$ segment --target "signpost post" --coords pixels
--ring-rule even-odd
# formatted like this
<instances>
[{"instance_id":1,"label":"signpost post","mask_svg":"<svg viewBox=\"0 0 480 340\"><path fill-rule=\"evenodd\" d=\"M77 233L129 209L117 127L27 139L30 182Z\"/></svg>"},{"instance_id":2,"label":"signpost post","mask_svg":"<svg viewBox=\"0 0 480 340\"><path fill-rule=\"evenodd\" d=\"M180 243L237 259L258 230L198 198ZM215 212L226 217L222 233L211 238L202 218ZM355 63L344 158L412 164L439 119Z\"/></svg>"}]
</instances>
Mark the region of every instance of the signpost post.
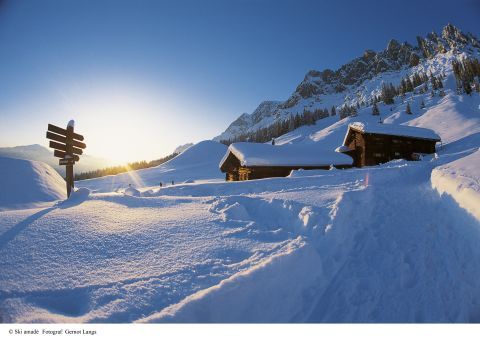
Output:
<instances>
[{"instance_id":1,"label":"signpost post","mask_svg":"<svg viewBox=\"0 0 480 340\"><path fill-rule=\"evenodd\" d=\"M50 139L49 146L54 149L54 156L60 158L59 165L66 165L66 173L67 195L69 197L74 186L73 166L77 160L79 162L79 156L87 146L83 143L84 137L74 132L74 122L72 119L68 124L66 129L61 128L52 124L48 124L48 130L47 128L46 138Z\"/></svg>"}]
</instances>

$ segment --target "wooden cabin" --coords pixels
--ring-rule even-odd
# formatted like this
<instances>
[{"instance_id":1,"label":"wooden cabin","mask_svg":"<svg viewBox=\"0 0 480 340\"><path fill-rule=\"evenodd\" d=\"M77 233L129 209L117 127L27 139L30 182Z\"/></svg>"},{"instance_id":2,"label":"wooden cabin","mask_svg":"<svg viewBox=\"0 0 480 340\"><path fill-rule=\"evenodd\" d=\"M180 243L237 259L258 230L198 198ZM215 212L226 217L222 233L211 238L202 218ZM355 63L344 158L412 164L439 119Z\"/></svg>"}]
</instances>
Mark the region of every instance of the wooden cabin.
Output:
<instances>
[{"instance_id":1,"label":"wooden cabin","mask_svg":"<svg viewBox=\"0 0 480 340\"><path fill-rule=\"evenodd\" d=\"M349 125L343 144L335 150L350 156L354 159L354 166L359 167L375 165L385 163L393 159L398 159L415 160L418 154L430 154L435 152L436 143L441 141L440 137L432 130L423 128L401 125L374 123L364 123L356 122Z\"/></svg>"},{"instance_id":2,"label":"wooden cabin","mask_svg":"<svg viewBox=\"0 0 480 340\"><path fill-rule=\"evenodd\" d=\"M328 170L332 166L339 168L351 167L353 162L350 156L337 152L326 150L322 150L316 142L308 145L277 145L241 142L231 144L220 164L221 171L225 173L227 181L237 181L275 177L285 177L289 175L292 170L305 169L305 170L320 169Z\"/></svg>"}]
</instances>

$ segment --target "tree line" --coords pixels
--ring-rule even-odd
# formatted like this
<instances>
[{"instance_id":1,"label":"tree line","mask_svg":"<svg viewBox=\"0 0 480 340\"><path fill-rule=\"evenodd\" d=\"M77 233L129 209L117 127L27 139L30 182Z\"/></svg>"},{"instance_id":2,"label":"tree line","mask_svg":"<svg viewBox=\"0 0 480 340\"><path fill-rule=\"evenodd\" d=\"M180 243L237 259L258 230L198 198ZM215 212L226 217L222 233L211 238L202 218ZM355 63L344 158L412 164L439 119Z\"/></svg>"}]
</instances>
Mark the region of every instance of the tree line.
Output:
<instances>
[{"instance_id":1,"label":"tree line","mask_svg":"<svg viewBox=\"0 0 480 340\"><path fill-rule=\"evenodd\" d=\"M457 93L459 94L463 93L470 94L475 91L480 93L480 64L479 60L474 58L470 59L467 58L461 61L455 60L452 62L452 66L454 74L456 79L456 83Z\"/></svg>"},{"instance_id":2,"label":"tree line","mask_svg":"<svg viewBox=\"0 0 480 340\"><path fill-rule=\"evenodd\" d=\"M141 161L129 163L127 165L123 165L108 167L101 169L84 172L79 173L74 176L75 181L81 180L101 177L111 175L115 175L129 171L143 169L157 166L162 164L173 158L179 154L173 153L167 156L156 160L148 161Z\"/></svg>"},{"instance_id":3,"label":"tree line","mask_svg":"<svg viewBox=\"0 0 480 340\"><path fill-rule=\"evenodd\" d=\"M356 104L349 104L346 100L338 109L339 119L343 119L350 116L355 116L360 108L370 106L372 107L372 115L380 115L380 111L378 107L377 103L382 102L387 105L393 105L396 97L400 97L404 101L407 93L428 93L429 90L433 98L436 94L442 98L445 94L443 82L446 77L444 72L438 75L420 71L406 76L401 79L400 83L397 87L391 83L383 83L379 94L371 97L369 101L357 101ZM247 141L251 142L264 143L304 125L314 125L317 120L338 114L334 105L330 110L326 109L318 109L311 111L304 109L303 113L294 115L282 121L279 121L265 128L262 128L254 132L243 134L234 138L220 141L222 143L228 145L235 142L242 142ZM476 59L465 59L464 61L452 61L453 70L457 81L457 92L470 94L474 90L480 93L480 62ZM413 114L409 103L407 101L406 114ZM419 107L426 108L423 99Z\"/></svg>"},{"instance_id":4,"label":"tree line","mask_svg":"<svg viewBox=\"0 0 480 340\"><path fill-rule=\"evenodd\" d=\"M257 131L240 135L234 138L219 141L227 146L233 143L240 142L247 142L264 143L298 128L305 125L314 125L316 121L330 116L336 115L336 110L333 105L330 111L325 108L321 109L321 108L311 111L305 108L302 114L296 114L282 121L278 121L267 127L259 129Z\"/></svg>"}]
</instances>

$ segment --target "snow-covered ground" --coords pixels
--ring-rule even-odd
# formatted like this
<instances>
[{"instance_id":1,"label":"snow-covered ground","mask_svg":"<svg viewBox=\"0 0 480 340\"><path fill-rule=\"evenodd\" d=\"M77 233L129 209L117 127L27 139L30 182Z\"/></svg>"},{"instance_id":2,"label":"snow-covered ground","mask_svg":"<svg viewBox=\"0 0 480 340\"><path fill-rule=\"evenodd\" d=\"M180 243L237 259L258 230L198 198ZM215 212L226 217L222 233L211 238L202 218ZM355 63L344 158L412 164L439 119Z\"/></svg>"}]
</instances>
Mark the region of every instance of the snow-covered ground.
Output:
<instances>
[{"instance_id":1,"label":"snow-covered ground","mask_svg":"<svg viewBox=\"0 0 480 340\"><path fill-rule=\"evenodd\" d=\"M480 221L480 171L479 167L480 163L480 151L477 151L470 155L437 168L433 170L431 179L433 187L437 189L442 194L446 193L454 198L460 206L464 208Z\"/></svg>"},{"instance_id":2,"label":"snow-covered ground","mask_svg":"<svg viewBox=\"0 0 480 340\"><path fill-rule=\"evenodd\" d=\"M189 184L168 187L143 197L115 193L93 194L84 189L66 201L47 208L1 212L0 258L2 271L0 275L0 313L4 322L250 322L459 322L480 321L480 283L477 279L480 268L479 221L467 214L449 197L440 196L430 185L430 173L439 160L418 162L397 161L378 167L310 173L305 171L299 176L246 182Z\"/></svg>"},{"instance_id":3,"label":"snow-covered ground","mask_svg":"<svg viewBox=\"0 0 480 340\"><path fill-rule=\"evenodd\" d=\"M158 187L162 182L162 186L173 183L191 182L195 180L219 180L225 177L219 169L218 165L227 150L226 146L220 143L212 141L203 141L184 150L181 154L165 163L155 167L109 176L77 182L77 186L85 187L98 192L110 192L122 190L126 188L130 185L136 187Z\"/></svg>"},{"instance_id":4,"label":"snow-covered ground","mask_svg":"<svg viewBox=\"0 0 480 340\"><path fill-rule=\"evenodd\" d=\"M66 185L64 179L50 166L42 162L19 159L14 158L0 157L0 169L1 173L0 180L0 210L16 208L37 206L46 202L50 202L66 198Z\"/></svg>"},{"instance_id":5,"label":"snow-covered ground","mask_svg":"<svg viewBox=\"0 0 480 340\"><path fill-rule=\"evenodd\" d=\"M0 211L0 317L3 322L480 322L480 220L478 215L479 197L480 95L458 96L450 88L442 98L419 94L412 97L412 116L404 113L406 103L392 106L379 105L385 123L424 127L436 130L443 142L437 153L417 162L397 160L380 166L339 170L296 171L289 177L225 183L218 167L227 147L214 142L203 142L191 147L176 158L159 167L75 183L80 189L69 199L30 209ZM323 118L314 126L302 127L277 139L277 144L294 143L300 145L320 142L323 148L332 150L341 144L348 125L354 121L367 123L377 121L369 109L360 110L358 116L338 121L338 117ZM159 188L159 181L176 183ZM422 98L426 104L425 110L418 106Z\"/></svg>"}]
</instances>

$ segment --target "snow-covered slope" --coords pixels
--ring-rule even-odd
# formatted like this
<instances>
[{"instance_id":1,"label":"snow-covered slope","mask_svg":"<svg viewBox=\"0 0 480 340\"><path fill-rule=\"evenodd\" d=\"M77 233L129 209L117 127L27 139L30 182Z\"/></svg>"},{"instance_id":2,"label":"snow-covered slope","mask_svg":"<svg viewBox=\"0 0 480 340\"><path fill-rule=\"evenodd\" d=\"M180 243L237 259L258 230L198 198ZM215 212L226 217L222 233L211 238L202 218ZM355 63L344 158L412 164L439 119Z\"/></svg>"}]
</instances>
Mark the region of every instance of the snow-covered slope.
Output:
<instances>
[{"instance_id":1,"label":"snow-covered slope","mask_svg":"<svg viewBox=\"0 0 480 340\"><path fill-rule=\"evenodd\" d=\"M44 163L36 161L30 161L12 158L0 157L0 167L1 171L0 182L0 210L5 209L34 206L36 204L58 200L66 198L66 184L62 177L51 167Z\"/></svg>"},{"instance_id":2,"label":"snow-covered slope","mask_svg":"<svg viewBox=\"0 0 480 340\"><path fill-rule=\"evenodd\" d=\"M122 190L131 186L138 188L150 186L158 187L161 181L163 185L169 184L173 181L177 183L188 181L208 180L225 178L217 166L228 148L224 144L212 141L203 141L188 148L176 157L165 163L156 167L109 176L76 182L76 186L80 187L84 187L101 192L109 192Z\"/></svg>"},{"instance_id":3,"label":"snow-covered slope","mask_svg":"<svg viewBox=\"0 0 480 340\"><path fill-rule=\"evenodd\" d=\"M187 144L180 145L176 148L175 149L173 153L175 154L179 154L183 152L189 148L190 147L194 145L193 143L185 143Z\"/></svg>"}]
</instances>

